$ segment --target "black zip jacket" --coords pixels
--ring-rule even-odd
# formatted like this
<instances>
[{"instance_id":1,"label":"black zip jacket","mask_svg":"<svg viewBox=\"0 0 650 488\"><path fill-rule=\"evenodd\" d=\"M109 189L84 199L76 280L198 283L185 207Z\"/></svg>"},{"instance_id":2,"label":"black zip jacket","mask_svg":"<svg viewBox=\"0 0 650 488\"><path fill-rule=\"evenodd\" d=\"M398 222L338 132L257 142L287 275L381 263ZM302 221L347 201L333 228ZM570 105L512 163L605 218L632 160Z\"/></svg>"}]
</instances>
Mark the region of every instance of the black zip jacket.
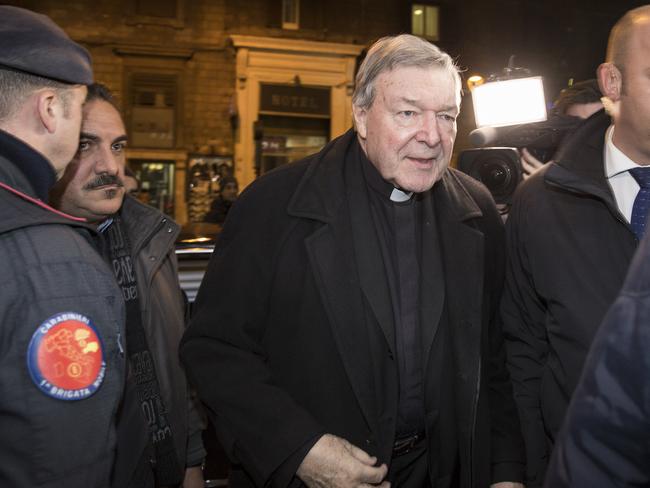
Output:
<instances>
[{"instance_id":1,"label":"black zip jacket","mask_svg":"<svg viewBox=\"0 0 650 488\"><path fill-rule=\"evenodd\" d=\"M603 151L606 131L611 122L602 110L590 118L570 137L556 158L557 162L549 164L522 184L516 195L507 224L508 263L502 309L509 367L512 378L526 445L527 465L527 487L541 486L554 440L561 425L572 394L576 387L590 344L603 317L619 291L637 244L636 238L618 209L605 175Z\"/></svg>"},{"instance_id":2,"label":"black zip jacket","mask_svg":"<svg viewBox=\"0 0 650 488\"><path fill-rule=\"evenodd\" d=\"M0 312L0 481L1 487L82 488L107 488L113 462L116 437L114 418L122 394L124 378L124 358L120 342L124 324L124 303L111 272L91 244L93 231L81 221L57 212L43 203L49 185L54 182L54 174L49 164L41 155L8 134L0 132Z\"/></svg>"}]
</instances>

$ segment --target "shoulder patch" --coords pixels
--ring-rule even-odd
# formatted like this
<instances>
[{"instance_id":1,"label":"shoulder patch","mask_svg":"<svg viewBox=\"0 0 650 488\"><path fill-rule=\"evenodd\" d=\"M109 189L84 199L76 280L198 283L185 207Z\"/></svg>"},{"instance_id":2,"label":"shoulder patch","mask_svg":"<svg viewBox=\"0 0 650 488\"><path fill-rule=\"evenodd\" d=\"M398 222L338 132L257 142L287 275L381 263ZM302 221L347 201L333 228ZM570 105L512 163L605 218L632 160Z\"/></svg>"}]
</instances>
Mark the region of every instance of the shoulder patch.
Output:
<instances>
[{"instance_id":1,"label":"shoulder patch","mask_svg":"<svg viewBox=\"0 0 650 488\"><path fill-rule=\"evenodd\" d=\"M55 399L73 401L88 398L98 390L104 378L106 367L103 344L97 331L89 318L76 312L64 312L52 316L40 324L32 336L27 350L27 366L34 384L45 394Z\"/></svg>"}]
</instances>

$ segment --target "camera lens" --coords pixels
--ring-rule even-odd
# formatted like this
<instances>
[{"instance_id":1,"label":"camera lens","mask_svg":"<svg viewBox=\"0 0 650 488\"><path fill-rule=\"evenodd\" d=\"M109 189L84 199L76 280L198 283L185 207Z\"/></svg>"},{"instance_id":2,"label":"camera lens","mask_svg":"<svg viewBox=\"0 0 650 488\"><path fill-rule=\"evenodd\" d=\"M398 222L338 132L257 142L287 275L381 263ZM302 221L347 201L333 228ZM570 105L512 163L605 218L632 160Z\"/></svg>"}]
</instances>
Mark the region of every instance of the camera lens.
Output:
<instances>
[{"instance_id":1,"label":"camera lens","mask_svg":"<svg viewBox=\"0 0 650 488\"><path fill-rule=\"evenodd\" d=\"M474 167L471 173L471 176L482 182L495 197L508 194L512 191L513 183L516 185L515 177L508 161L498 159L490 159L481 162Z\"/></svg>"},{"instance_id":2,"label":"camera lens","mask_svg":"<svg viewBox=\"0 0 650 488\"><path fill-rule=\"evenodd\" d=\"M519 152L515 147L490 147L486 148L469 149L461 152L458 159L458 168L463 172L484 184L493 196L497 204L509 204L516 189L522 178L522 173Z\"/></svg>"}]
</instances>

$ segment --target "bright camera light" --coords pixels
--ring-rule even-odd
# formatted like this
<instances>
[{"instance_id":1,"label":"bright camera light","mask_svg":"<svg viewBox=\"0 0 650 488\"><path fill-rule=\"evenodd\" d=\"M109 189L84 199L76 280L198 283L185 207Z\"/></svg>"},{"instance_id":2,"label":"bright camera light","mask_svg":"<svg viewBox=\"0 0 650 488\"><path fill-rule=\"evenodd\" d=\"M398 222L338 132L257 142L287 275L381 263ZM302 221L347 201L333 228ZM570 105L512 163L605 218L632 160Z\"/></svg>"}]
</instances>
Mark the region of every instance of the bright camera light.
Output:
<instances>
[{"instance_id":1,"label":"bright camera light","mask_svg":"<svg viewBox=\"0 0 650 488\"><path fill-rule=\"evenodd\" d=\"M530 77L485 83L472 89L472 97L477 127L491 126L496 127L544 121L547 117L542 78L538 77Z\"/></svg>"}]
</instances>

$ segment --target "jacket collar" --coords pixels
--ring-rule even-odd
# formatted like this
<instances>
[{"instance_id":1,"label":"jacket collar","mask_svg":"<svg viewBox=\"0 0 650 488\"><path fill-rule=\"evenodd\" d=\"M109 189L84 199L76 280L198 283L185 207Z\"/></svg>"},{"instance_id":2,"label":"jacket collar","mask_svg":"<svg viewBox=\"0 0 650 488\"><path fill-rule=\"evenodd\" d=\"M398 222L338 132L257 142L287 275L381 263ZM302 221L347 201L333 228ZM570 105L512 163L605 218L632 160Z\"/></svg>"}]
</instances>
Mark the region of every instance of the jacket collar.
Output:
<instances>
[{"instance_id":1,"label":"jacket collar","mask_svg":"<svg viewBox=\"0 0 650 488\"><path fill-rule=\"evenodd\" d=\"M441 180L434 185L432 192L434 199L434 205L438 212L438 216L442 222L447 221L463 222L472 219L482 217L483 213L473 198L460 182L455 170L451 169L447 169L443 174Z\"/></svg>"},{"instance_id":2,"label":"jacket collar","mask_svg":"<svg viewBox=\"0 0 650 488\"><path fill-rule=\"evenodd\" d=\"M603 160L603 154L606 130L611 125L611 119L602 109L588 119L563 143L556 157L556 161L548 166L544 178L547 183L578 193L584 193L593 195L613 203L613 196L606 179Z\"/></svg>"},{"instance_id":3,"label":"jacket collar","mask_svg":"<svg viewBox=\"0 0 650 488\"><path fill-rule=\"evenodd\" d=\"M340 208L343 203L343 199L334 197L344 191L344 174L343 170L346 156L352 144L356 142L356 132L350 128L346 133L330 142L318 153L311 157L308 167L291 199L287 208L289 215L317 220L327 223L332 223Z\"/></svg>"},{"instance_id":4,"label":"jacket collar","mask_svg":"<svg viewBox=\"0 0 650 488\"><path fill-rule=\"evenodd\" d=\"M293 216L318 220L327 223L332 223L338 213L344 200L335 196L344 194L344 164L347 153L351 150L351 146L358 143L356 132L351 128L345 134L326 145L320 152L313 156L309 165L287 207L288 214ZM433 192L435 203L441 213L440 217L448 220L463 221L482 216L481 210L458 180L452 169L447 169L440 180L433 187Z\"/></svg>"},{"instance_id":5,"label":"jacket collar","mask_svg":"<svg viewBox=\"0 0 650 488\"><path fill-rule=\"evenodd\" d=\"M149 243L155 235L164 230L156 241L156 247L161 253L166 252L173 244L179 233L180 228L174 221L156 209L140 202L136 199L126 194L120 213L132 246L132 253L135 255Z\"/></svg>"},{"instance_id":6,"label":"jacket collar","mask_svg":"<svg viewBox=\"0 0 650 488\"><path fill-rule=\"evenodd\" d=\"M4 131L0 130L0 156L8 160L10 165L14 167L15 171L11 172L14 178L6 183L22 192L36 197L44 202L48 202L48 194L50 189L56 181L56 175L52 166L44 156L19 139Z\"/></svg>"}]
</instances>

